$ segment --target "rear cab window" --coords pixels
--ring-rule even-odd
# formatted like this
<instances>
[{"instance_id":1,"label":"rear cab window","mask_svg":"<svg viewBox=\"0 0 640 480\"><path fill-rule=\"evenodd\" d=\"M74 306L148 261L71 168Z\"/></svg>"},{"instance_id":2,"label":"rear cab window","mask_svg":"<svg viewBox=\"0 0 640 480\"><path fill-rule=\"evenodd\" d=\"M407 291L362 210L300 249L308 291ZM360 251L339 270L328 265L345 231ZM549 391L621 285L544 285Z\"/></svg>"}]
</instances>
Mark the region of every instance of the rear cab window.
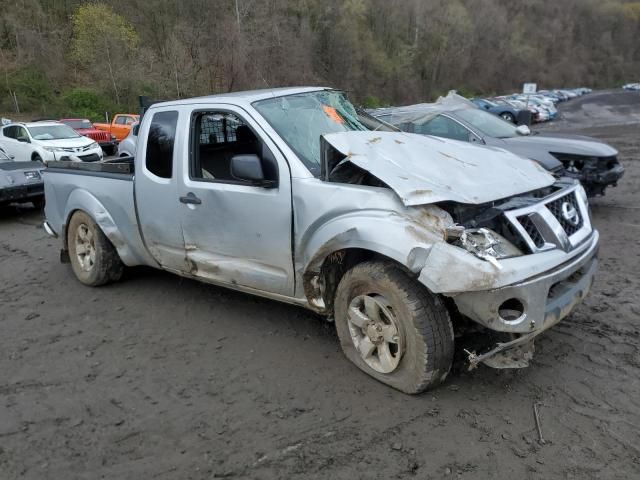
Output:
<instances>
[{"instance_id":1,"label":"rear cab window","mask_svg":"<svg viewBox=\"0 0 640 480\"><path fill-rule=\"evenodd\" d=\"M178 111L163 111L154 113L150 124L146 149L145 165L147 170L158 177L168 179L172 178L173 166L173 156L178 115Z\"/></svg>"}]
</instances>

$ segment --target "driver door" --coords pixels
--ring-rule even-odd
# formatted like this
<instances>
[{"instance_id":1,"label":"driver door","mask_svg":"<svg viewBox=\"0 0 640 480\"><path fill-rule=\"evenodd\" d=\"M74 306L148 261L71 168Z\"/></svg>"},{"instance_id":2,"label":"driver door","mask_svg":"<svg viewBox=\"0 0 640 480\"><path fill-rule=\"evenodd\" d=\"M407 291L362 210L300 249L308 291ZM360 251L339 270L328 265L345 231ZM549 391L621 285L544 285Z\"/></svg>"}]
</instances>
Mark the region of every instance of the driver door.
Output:
<instances>
[{"instance_id":1,"label":"driver door","mask_svg":"<svg viewBox=\"0 0 640 480\"><path fill-rule=\"evenodd\" d=\"M178 208L182 220L186 257L193 266L194 274L217 283L291 296L294 292L294 273L291 247L292 223L291 183L288 165L284 157L255 121L244 112L228 105L214 106L202 110L195 109L190 112L189 133L192 146L180 177L179 194L180 204ZM234 177L233 157L259 157L265 179L269 179L269 184L260 185Z\"/></svg>"}]
</instances>

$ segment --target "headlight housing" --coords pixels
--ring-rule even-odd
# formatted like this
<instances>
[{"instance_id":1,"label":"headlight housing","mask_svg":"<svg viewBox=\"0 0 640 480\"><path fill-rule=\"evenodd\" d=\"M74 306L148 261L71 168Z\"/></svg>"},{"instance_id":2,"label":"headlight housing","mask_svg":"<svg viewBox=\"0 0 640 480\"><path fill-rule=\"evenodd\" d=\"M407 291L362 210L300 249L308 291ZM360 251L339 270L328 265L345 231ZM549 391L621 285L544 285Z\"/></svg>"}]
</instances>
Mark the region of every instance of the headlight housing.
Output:
<instances>
[{"instance_id":1,"label":"headlight housing","mask_svg":"<svg viewBox=\"0 0 640 480\"><path fill-rule=\"evenodd\" d=\"M94 141L87 146L91 148L96 148L98 147L98 143Z\"/></svg>"},{"instance_id":2,"label":"headlight housing","mask_svg":"<svg viewBox=\"0 0 640 480\"><path fill-rule=\"evenodd\" d=\"M446 242L464 249L477 257L489 262L498 269L503 268L496 260L501 259L515 257L523 255L523 252L501 235L487 228L477 228L467 229L461 226L454 226L446 229Z\"/></svg>"},{"instance_id":3,"label":"headlight housing","mask_svg":"<svg viewBox=\"0 0 640 480\"><path fill-rule=\"evenodd\" d=\"M44 146L43 148L44 150L53 153L60 152L64 151L62 149L58 147Z\"/></svg>"}]
</instances>

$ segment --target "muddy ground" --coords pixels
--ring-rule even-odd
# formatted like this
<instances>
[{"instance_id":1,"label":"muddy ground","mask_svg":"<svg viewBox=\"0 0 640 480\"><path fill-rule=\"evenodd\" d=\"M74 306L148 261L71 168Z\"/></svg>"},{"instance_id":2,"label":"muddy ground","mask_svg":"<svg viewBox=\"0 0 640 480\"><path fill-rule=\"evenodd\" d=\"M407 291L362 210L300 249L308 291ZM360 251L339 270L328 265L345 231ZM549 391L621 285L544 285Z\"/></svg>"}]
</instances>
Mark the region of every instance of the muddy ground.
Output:
<instances>
[{"instance_id":1,"label":"muddy ground","mask_svg":"<svg viewBox=\"0 0 640 480\"><path fill-rule=\"evenodd\" d=\"M537 356L528 370L497 371L482 367L471 373L455 372L441 388L411 398L376 382L345 361L332 325L301 309L217 288L149 269L135 269L120 283L97 289L81 286L58 258L58 242L47 237L41 226L41 213L25 207L4 209L0 215L0 479L98 479L317 478L338 479L381 478L543 479L640 478L640 124L612 125L634 120L640 109L640 95L604 92L562 105L564 118L545 128L580 131L616 145L627 172L620 186L592 202L594 220L602 235L601 269L592 294L568 318L537 341ZM538 403L544 444L540 444L534 420L533 403ZM598 109L604 126L598 126Z\"/></svg>"}]
</instances>

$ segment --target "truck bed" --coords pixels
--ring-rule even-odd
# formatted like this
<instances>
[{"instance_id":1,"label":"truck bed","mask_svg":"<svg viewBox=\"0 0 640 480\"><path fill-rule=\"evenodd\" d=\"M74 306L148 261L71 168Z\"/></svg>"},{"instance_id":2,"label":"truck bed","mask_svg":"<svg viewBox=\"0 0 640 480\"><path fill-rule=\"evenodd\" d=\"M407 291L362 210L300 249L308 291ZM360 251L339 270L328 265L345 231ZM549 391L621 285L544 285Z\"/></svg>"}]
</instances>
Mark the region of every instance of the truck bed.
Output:
<instances>
[{"instance_id":1,"label":"truck bed","mask_svg":"<svg viewBox=\"0 0 640 480\"><path fill-rule=\"evenodd\" d=\"M102 162L80 162L67 160L53 161L47 163L48 169L57 170L73 170L79 172L103 173L118 174L133 175L135 171L134 157L130 156Z\"/></svg>"},{"instance_id":2,"label":"truck bed","mask_svg":"<svg viewBox=\"0 0 640 480\"><path fill-rule=\"evenodd\" d=\"M133 177L134 169L132 156L112 162L90 163L63 161L49 162L47 168L43 173L45 188L45 211L47 222L58 236L64 235L66 224L75 210L82 210L89 214L100 227L118 251L123 262L128 266L149 264L149 258L139 233L134 198L134 188Z\"/></svg>"}]
</instances>

